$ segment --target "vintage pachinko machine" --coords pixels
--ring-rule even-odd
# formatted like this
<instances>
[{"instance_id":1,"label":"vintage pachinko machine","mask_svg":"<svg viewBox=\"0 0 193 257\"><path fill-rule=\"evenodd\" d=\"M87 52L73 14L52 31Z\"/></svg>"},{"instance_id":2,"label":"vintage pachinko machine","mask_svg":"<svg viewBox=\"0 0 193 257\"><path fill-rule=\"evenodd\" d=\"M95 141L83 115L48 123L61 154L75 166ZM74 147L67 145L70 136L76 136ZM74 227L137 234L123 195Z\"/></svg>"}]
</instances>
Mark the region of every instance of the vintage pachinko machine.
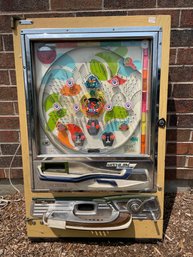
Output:
<instances>
[{"instance_id":1,"label":"vintage pachinko machine","mask_svg":"<svg viewBox=\"0 0 193 257\"><path fill-rule=\"evenodd\" d=\"M14 33L15 60L16 66L24 177L26 208L26 219L28 235L31 238L78 237L111 237L134 238L162 238L163 220L164 176L167 89L169 50L170 16L133 16L131 17L108 17L25 19L16 21Z\"/></svg>"}]
</instances>

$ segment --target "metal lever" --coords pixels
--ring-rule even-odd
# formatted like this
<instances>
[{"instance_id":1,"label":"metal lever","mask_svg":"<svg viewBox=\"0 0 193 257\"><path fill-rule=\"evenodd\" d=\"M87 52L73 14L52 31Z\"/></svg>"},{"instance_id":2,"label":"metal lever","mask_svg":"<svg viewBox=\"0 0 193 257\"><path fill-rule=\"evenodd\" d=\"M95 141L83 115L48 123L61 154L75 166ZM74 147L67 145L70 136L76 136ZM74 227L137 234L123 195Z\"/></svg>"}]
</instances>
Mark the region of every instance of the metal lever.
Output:
<instances>
[{"instance_id":1,"label":"metal lever","mask_svg":"<svg viewBox=\"0 0 193 257\"><path fill-rule=\"evenodd\" d=\"M157 221L157 218L156 218L154 213L149 207L150 214L151 213L152 218L156 224Z\"/></svg>"}]
</instances>

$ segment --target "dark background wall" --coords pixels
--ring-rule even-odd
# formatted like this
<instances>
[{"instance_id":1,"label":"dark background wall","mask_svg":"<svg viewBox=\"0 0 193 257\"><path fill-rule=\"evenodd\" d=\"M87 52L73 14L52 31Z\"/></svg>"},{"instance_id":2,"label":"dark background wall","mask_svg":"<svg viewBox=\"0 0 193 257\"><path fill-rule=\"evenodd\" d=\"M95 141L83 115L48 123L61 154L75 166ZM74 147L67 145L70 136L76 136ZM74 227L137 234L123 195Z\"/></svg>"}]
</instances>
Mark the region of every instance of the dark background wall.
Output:
<instances>
[{"instance_id":1,"label":"dark background wall","mask_svg":"<svg viewBox=\"0 0 193 257\"><path fill-rule=\"evenodd\" d=\"M19 119L17 104L17 97L14 60L13 51L13 40L10 20L11 16L16 15L27 18L40 17L68 17L91 16L128 15L151 15L164 14L171 15L172 19L169 83L168 108L167 150L166 161L166 179L181 179L186 180L193 179L193 75L193 0L93 0L28 0L1 0L0 3L0 179L8 177L8 170L11 160L20 140ZM20 149L12 165L11 174L11 178L22 178L22 162L21 153Z\"/></svg>"}]
</instances>

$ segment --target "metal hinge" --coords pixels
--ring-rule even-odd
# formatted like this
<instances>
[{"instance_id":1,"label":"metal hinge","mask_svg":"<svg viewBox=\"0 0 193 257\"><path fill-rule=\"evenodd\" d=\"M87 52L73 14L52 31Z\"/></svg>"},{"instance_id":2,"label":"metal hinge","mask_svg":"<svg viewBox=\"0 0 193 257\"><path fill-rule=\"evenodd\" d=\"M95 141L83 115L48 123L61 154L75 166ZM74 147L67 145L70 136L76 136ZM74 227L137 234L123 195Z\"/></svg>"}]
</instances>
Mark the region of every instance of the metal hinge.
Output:
<instances>
[{"instance_id":1,"label":"metal hinge","mask_svg":"<svg viewBox=\"0 0 193 257\"><path fill-rule=\"evenodd\" d=\"M31 20L20 20L19 23L21 25L29 25L33 24L33 21Z\"/></svg>"}]
</instances>

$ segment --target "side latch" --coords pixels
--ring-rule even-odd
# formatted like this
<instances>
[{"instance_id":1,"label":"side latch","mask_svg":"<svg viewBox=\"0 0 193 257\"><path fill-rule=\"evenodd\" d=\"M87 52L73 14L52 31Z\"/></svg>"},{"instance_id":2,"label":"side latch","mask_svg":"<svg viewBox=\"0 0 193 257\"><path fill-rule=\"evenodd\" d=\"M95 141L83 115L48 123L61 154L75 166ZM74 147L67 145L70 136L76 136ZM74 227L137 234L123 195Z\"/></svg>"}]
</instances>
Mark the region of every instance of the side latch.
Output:
<instances>
[{"instance_id":1,"label":"side latch","mask_svg":"<svg viewBox=\"0 0 193 257\"><path fill-rule=\"evenodd\" d=\"M158 120L158 127L163 128L165 128L166 124L166 120L163 118L162 118Z\"/></svg>"}]
</instances>

